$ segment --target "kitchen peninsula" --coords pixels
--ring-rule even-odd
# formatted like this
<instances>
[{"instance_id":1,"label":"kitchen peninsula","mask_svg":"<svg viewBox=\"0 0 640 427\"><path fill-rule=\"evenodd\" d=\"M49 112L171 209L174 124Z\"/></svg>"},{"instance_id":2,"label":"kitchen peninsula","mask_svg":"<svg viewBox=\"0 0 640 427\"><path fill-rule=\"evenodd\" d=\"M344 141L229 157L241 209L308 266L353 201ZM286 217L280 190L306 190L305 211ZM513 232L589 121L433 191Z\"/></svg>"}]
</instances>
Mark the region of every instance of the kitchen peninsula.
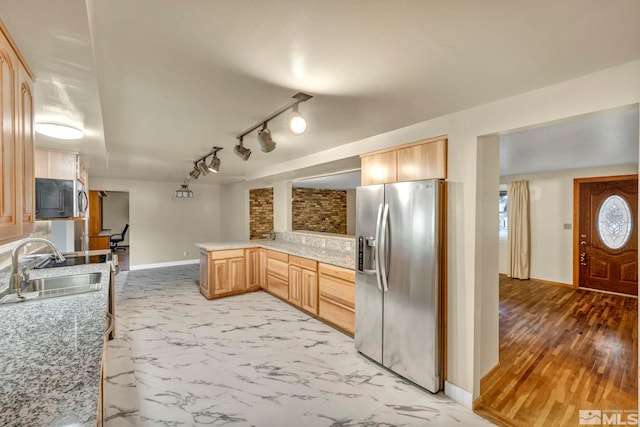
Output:
<instances>
[{"instance_id":1,"label":"kitchen peninsula","mask_svg":"<svg viewBox=\"0 0 640 427\"><path fill-rule=\"evenodd\" d=\"M220 298L254 291L263 290L324 321L352 336L354 331L355 303L355 238L351 236L322 235L317 233L285 232L276 234L276 240L257 240L238 242L220 242L195 244L200 250L200 293L208 299Z\"/></svg>"}]
</instances>

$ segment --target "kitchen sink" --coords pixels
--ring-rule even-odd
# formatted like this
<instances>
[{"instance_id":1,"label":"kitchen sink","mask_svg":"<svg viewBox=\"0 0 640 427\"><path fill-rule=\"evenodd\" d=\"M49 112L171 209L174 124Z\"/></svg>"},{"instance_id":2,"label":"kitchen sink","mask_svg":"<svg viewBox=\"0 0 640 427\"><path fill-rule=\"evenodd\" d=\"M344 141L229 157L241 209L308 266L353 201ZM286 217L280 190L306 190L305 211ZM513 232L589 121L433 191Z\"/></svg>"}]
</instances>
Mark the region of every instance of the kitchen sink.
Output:
<instances>
[{"instance_id":1,"label":"kitchen sink","mask_svg":"<svg viewBox=\"0 0 640 427\"><path fill-rule=\"evenodd\" d=\"M14 293L11 293L1 298L0 303L15 303L30 300L77 294L82 293L101 290L101 286L102 273L88 273L82 274L44 278L36 279L28 281L24 287L20 296Z\"/></svg>"}]
</instances>

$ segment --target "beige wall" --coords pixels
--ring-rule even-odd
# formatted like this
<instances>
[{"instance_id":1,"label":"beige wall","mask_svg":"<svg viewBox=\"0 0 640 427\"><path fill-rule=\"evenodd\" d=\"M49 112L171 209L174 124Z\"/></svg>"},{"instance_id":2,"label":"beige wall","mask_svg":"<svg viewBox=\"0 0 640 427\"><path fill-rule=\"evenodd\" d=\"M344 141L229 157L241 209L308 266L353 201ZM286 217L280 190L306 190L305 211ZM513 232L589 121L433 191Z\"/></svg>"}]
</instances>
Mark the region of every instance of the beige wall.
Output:
<instances>
[{"instance_id":1,"label":"beige wall","mask_svg":"<svg viewBox=\"0 0 640 427\"><path fill-rule=\"evenodd\" d=\"M478 204L476 215L476 223L477 233L475 241L476 251L475 276L481 284L488 284L493 283L497 286L483 286L483 292L475 292L474 341L482 344L482 350L474 353L474 366L482 372L487 372L495 366L499 359L499 290L497 285L498 273L498 234L496 228L498 221L496 208L498 204L496 198L493 203ZM499 176L499 160L500 140L499 136L495 136L479 138L477 147L478 155L478 163L483 166L477 169L477 196L482 199L499 194L500 181ZM455 322L456 318L449 318L449 322Z\"/></svg>"},{"instance_id":2,"label":"beige wall","mask_svg":"<svg viewBox=\"0 0 640 427\"><path fill-rule=\"evenodd\" d=\"M190 199L175 199L174 194L180 183L94 178L93 176L90 180L90 190L123 191L129 193L130 259L131 266L196 259L200 256L194 244L199 242L220 240L220 190L218 186L190 184L195 196Z\"/></svg>"},{"instance_id":3,"label":"beige wall","mask_svg":"<svg viewBox=\"0 0 640 427\"><path fill-rule=\"evenodd\" d=\"M126 224L129 223L129 192L111 191L107 191L107 197L103 198L103 227L106 229L111 229L111 234L117 234L121 233ZM129 231L125 236L125 240L119 245L129 246Z\"/></svg>"},{"instance_id":4,"label":"beige wall","mask_svg":"<svg viewBox=\"0 0 640 427\"><path fill-rule=\"evenodd\" d=\"M630 165L602 168L583 169L558 172L501 177L501 183L505 183L522 180L529 180L530 196L531 240L531 277L560 283L573 284L573 178L634 174L638 173L638 165ZM500 261L499 265L500 273L506 274L508 266L508 246L506 240L500 240L499 251ZM571 224L571 229L564 229L564 224Z\"/></svg>"},{"instance_id":5,"label":"beige wall","mask_svg":"<svg viewBox=\"0 0 640 427\"><path fill-rule=\"evenodd\" d=\"M467 404L479 395L479 380L496 361L497 334L487 334L489 341L483 341L478 331L495 329L499 313L492 308L482 311L485 301L477 295L495 295L497 291L497 277L486 280L492 272L498 272L498 249L495 225L478 219L476 213L487 209L496 210L496 199L485 200L477 188L490 188L495 184L493 174L478 174L478 169L496 163L486 157L496 155L488 152L481 163L477 146L480 137L552 122L580 115L640 103L640 60L551 86L405 127L314 154L249 172L249 180L261 180L311 166L345 159L360 154L441 135L449 135L448 155L449 208L448 235L448 363L447 382L468 395L462 400ZM225 205L225 209L234 213L230 222L248 223L248 216L241 213L247 199L236 205ZM286 223L286 206L275 206L276 225ZM484 265L482 255L485 251L494 253ZM478 179L488 179L487 186L478 183ZM484 242L483 236L496 236ZM244 237L230 232L229 237ZM242 229L241 224L229 228Z\"/></svg>"}]
</instances>

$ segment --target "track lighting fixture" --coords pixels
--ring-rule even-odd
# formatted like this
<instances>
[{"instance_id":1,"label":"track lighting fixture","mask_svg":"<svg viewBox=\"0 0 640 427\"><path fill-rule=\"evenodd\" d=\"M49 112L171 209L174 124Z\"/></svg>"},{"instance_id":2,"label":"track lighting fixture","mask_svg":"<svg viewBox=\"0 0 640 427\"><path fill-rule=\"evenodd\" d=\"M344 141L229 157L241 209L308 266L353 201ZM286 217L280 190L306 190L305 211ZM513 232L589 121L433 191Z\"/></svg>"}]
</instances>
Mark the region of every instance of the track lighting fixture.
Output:
<instances>
[{"instance_id":1,"label":"track lighting fixture","mask_svg":"<svg viewBox=\"0 0 640 427\"><path fill-rule=\"evenodd\" d=\"M306 121L300 113L298 107L300 103L305 102L314 97L301 92L299 92L292 97L295 101L253 126L244 131L236 137L241 142L234 148L234 152L244 160L248 159L250 152L245 156L240 154L244 148L242 144L243 137L261 127L262 127L258 134L258 140L261 146L262 151L266 153L273 151L276 147L276 143L273 139L271 133L267 127L269 121L289 110L292 109L287 121L287 127L294 135L299 135L305 132L307 125Z\"/></svg>"},{"instance_id":2,"label":"track lighting fixture","mask_svg":"<svg viewBox=\"0 0 640 427\"><path fill-rule=\"evenodd\" d=\"M239 137L239 142L234 148L234 153L244 161L248 160L251 154L251 150L243 146L243 137Z\"/></svg>"},{"instance_id":3,"label":"track lighting fixture","mask_svg":"<svg viewBox=\"0 0 640 427\"><path fill-rule=\"evenodd\" d=\"M221 161L217 156L218 152L224 148L220 147L213 147L213 149L208 153L194 162L194 168L189 173L189 174L181 188L175 192L175 197L180 198L189 197L193 197L192 191L188 189L188 184L190 180L196 180L201 175L205 176L212 172L217 173L220 167ZM209 156L213 156L209 164L207 164L207 159Z\"/></svg>"},{"instance_id":4,"label":"track lighting fixture","mask_svg":"<svg viewBox=\"0 0 640 427\"><path fill-rule=\"evenodd\" d=\"M262 152L268 153L272 151L276 148L276 144L272 138L271 133L267 127L267 123L265 122L262 129L258 133L257 137L259 142L261 146Z\"/></svg>"}]
</instances>

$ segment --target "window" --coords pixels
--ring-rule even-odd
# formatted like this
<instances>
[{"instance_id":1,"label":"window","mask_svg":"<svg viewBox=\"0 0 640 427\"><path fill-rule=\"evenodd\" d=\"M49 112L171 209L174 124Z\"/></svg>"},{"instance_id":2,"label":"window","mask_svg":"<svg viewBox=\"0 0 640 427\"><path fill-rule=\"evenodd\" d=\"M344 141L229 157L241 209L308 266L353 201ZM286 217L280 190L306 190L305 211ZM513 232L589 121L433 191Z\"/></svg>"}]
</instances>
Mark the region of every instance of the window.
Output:
<instances>
[{"instance_id":1,"label":"window","mask_svg":"<svg viewBox=\"0 0 640 427\"><path fill-rule=\"evenodd\" d=\"M499 196L499 238L506 240L508 235L507 220L508 222L507 213L507 191L500 191Z\"/></svg>"},{"instance_id":2,"label":"window","mask_svg":"<svg viewBox=\"0 0 640 427\"><path fill-rule=\"evenodd\" d=\"M599 209L597 226L599 235L602 242L610 249L619 249L625 246L630 238L633 225L632 222L632 214L629 205L625 199L617 195L613 195L606 198L602 203Z\"/></svg>"}]
</instances>

